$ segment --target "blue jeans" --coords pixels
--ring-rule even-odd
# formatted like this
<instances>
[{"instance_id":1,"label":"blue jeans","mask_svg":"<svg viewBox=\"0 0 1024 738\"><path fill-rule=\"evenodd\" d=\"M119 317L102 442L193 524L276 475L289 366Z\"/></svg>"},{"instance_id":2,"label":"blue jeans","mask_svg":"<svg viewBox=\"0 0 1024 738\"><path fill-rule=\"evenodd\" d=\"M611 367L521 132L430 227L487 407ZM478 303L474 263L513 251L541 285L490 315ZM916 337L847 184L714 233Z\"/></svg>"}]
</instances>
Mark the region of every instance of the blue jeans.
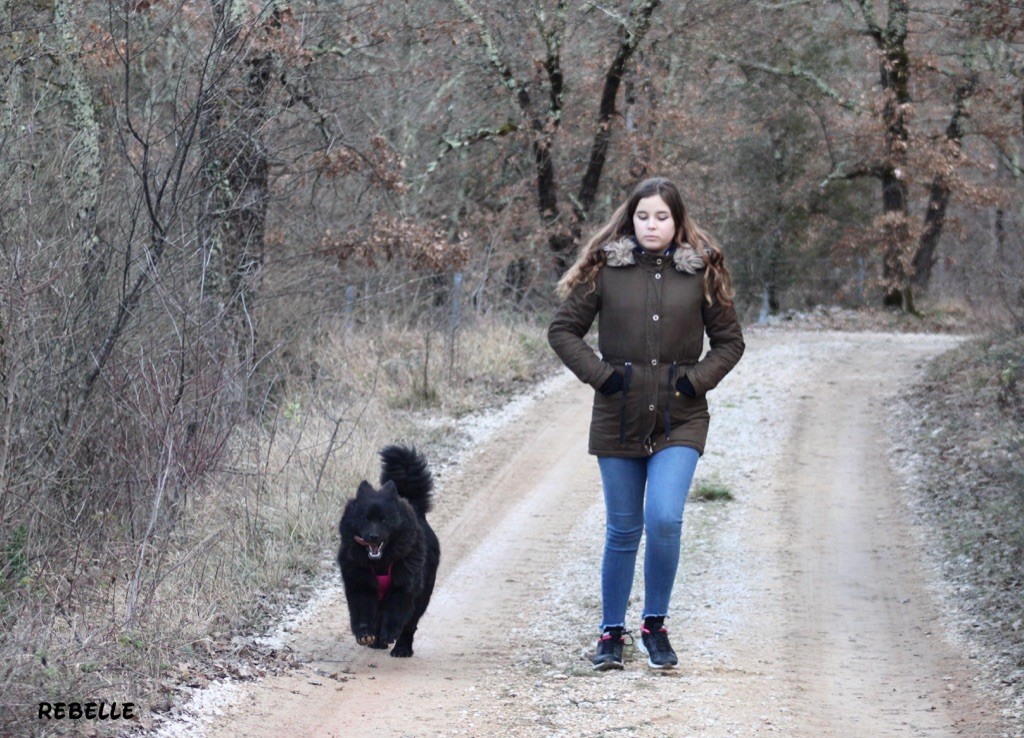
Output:
<instances>
[{"instance_id":1,"label":"blue jeans","mask_svg":"<svg viewBox=\"0 0 1024 738\"><path fill-rule=\"evenodd\" d=\"M598 457L606 509L606 538L602 570L603 628L625 625L626 610L632 586L639 544L643 533L647 536L644 562L645 594L643 617L667 616L670 598L679 563L683 510L699 456L697 449L681 446L664 448L648 458Z\"/></svg>"}]
</instances>

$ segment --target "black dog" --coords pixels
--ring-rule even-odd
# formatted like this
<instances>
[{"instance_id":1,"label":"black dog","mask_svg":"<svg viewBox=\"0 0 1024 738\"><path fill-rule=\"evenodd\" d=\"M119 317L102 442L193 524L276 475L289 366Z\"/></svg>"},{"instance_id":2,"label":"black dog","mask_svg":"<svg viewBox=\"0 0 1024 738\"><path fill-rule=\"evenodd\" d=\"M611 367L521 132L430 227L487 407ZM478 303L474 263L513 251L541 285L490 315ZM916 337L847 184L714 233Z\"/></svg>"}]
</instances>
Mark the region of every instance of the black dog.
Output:
<instances>
[{"instance_id":1,"label":"black dog","mask_svg":"<svg viewBox=\"0 0 1024 738\"><path fill-rule=\"evenodd\" d=\"M382 449L381 489L375 490L365 479L359 486L356 496L346 504L339 526L341 542L337 558L341 570L350 616L352 630L359 644L384 649L394 642L391 656L408 657L413 655L413 637L433 591L440 554L439 541L425 518L432 505L433 480L424 457L412 448L390 445Z\"/></svg>"}]
</instances>

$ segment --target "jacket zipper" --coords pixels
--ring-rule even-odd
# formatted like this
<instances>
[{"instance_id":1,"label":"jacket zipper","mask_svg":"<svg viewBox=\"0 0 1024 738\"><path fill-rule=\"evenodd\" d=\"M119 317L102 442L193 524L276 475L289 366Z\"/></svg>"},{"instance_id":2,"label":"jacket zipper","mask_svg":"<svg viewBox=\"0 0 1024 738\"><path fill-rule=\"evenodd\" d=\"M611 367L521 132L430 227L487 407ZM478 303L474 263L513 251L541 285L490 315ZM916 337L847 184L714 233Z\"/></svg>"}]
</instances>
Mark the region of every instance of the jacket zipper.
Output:
<instances>
[{"instance_id":1,"label":"jacket zipper","mask_svg":"<svg viewBox=\"0 0 1024 738\"><path fill-rule=\"evenodd\" d=\"M674 390L674 384L678 369L677 363L673 362L670 366L667 393L664 404L663 419L665 430L665 441L670 440L670 430L671 420L670 407L672 394Z\"/></svg>"},{"instance_id":2,"label":"jacket zipper","mask_svg":"<svg viewBox=\"0 0 1024 738\"><path fill-rule=\"evenodd\" d=\"M627 395L631 386L632 372L632 362L626 362L624 366L624 380L620 408L620 445L625 444L626 425Z\"/></svg>"}]
</instances>

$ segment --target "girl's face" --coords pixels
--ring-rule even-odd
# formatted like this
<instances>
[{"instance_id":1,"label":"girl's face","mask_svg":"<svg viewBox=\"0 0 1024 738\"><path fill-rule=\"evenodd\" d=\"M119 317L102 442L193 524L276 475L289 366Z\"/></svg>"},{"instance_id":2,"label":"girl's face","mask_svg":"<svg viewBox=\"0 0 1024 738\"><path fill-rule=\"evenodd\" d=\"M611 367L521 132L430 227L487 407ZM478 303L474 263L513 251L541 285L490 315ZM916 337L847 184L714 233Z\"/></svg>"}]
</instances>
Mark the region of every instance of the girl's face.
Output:
<instances>
[{"instance_id":1,"label":"girl's face","mask_svg":"<svg viewBox=\"0 0 1024 738\"><path fill-rule=\"evenodd\" d=\"M649 252L659 252L665 250L672 242L677 228L668 206L659 195L653 195L639 200L633 215L633 223L635 236L642 247Z\"/></svg>"}]
</instances>

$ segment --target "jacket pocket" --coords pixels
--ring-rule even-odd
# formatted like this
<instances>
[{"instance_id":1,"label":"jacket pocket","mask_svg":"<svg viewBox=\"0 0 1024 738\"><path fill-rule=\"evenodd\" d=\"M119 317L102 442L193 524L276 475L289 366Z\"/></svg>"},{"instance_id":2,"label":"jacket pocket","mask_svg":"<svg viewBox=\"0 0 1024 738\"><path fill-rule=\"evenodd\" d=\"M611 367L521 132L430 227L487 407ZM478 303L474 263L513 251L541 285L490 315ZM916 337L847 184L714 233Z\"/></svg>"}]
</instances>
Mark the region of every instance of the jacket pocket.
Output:
<instances>
[{"instance_id":1,"label":"jacket pocket","mask_svg":"<svg viewBox=\"0 0 1024 738\"><path fill-rule=\"evenodd\" d=\"M595 392L592 420L592 427L606 437L617 437L620 445L625 443L628 420L628 406L630 399L630 392L633 382L633 362L610 362L623 376L623 391L610 395L604 395L598 391Z\"/></svg>"},{"instance_id":2,"label":"jacket pocket","mask_svg":"<svg viewBox=\"0 0 1024 738\"><path fill-rule=\"evenodd\" d=\"M697 420L707 420L709 416L707 400L704 396L691 397L676 391L675 382L684 374L687 369L693 367L693 363L675 363L670 367L669 379L668 406L669 426L674 427L681 424Z\"/></svg>"}]
</instances>

